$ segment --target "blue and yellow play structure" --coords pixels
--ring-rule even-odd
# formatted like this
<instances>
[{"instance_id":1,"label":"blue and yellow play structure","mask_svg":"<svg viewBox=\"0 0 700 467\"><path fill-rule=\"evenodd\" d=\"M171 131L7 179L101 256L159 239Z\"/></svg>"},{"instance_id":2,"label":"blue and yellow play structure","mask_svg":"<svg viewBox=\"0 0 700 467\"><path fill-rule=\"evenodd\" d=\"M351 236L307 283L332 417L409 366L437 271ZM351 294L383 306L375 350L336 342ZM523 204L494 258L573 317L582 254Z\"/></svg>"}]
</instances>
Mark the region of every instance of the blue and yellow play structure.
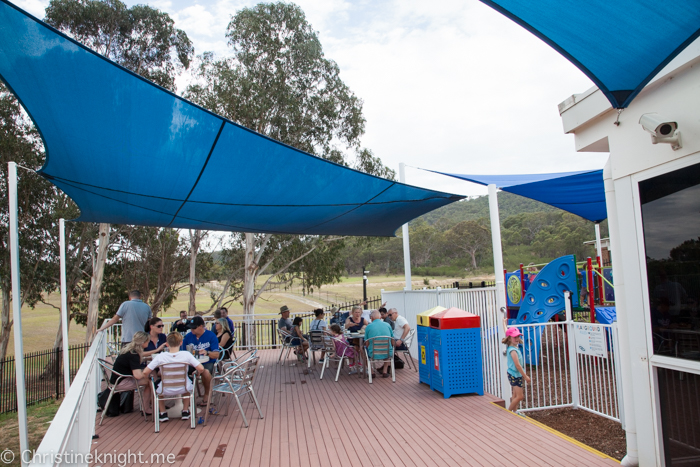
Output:
<instances>
[{"instance_id":1,"label":"blue and yellow play structure","mask_svg":"<svg viewBox=\"0 0 700 467\"><path fill-rule=\"evenodd\" d=\"M572 298L572 310L580 312L588 312L590 321L608 324L616 320L615 307L606 305L614 304L614 290L612 286L612 269L594 265L590 258L585 262L577 263L574 255L567 255L556 259L545 265L538 273L533 266L528 266L527 272L521 263L519 270L512 272L504 271L508 310L508 325L528 325L547 322L553 319L564 318L565 305L564 292L570 290ZM523 355L527 364L534 365L538 364L540 355L542 327L535 327L525 334L524 351Z\"/></svg>"}]
</instances>

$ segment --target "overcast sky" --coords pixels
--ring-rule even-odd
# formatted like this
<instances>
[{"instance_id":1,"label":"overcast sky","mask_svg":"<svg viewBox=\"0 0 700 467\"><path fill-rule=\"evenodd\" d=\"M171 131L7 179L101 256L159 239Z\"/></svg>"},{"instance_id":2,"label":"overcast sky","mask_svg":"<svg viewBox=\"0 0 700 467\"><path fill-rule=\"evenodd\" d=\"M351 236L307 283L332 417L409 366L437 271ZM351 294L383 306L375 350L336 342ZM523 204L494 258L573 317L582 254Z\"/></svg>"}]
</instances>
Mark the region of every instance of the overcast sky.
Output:
<instances>
[{"instance_id":1,"label":"overcast sky","mask_svg":"<svg viewBox=\"0 0 700 467\"><path fill-rule=\"evenodd\" d=\"M377 1L301 0L296 2L305 12L310 23L317 30L326 56L339 64L342 78L364 103L364 114L367 121L363 144L397 172L399 163L445 172L480 174L559 172L603 167L607 153L575 153L573 135L564 135L557 105L571 95L583 92L594 85L587 77L563 57L527 31L477 0L443 0L437 3L418 0ZM156 0L147 3L168 13L193 41L196 54L211 50L222 57L229 53L224 34L230 18L238 10L257 2L237 0L202 1ZM409 168L406 181L414 185L466 195L484 194L486 189L470 183ZM45 0L14 0L17 5L40 18L44 18ZM186 86L186 79L179 79L179 92ZM126 0L129 6L140 2Z\"/></svg>"}]
</instances>

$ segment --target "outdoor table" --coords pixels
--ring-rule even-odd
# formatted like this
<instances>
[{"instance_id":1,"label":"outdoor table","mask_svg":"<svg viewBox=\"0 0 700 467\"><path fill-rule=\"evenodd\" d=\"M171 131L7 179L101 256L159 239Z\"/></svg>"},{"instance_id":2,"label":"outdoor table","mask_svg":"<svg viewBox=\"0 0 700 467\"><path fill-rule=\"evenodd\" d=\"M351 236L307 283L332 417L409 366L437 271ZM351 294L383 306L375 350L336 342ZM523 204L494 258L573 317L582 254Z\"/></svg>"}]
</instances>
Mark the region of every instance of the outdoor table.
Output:
<instances>
[{"instance_id":1,"label":"outdoor table","mask_svg":"<svg viewBox=\"0 0 700 467\"><path fill-rule=\"evenodd\" d=\"M364 378L365 376L364 372L367 368L367 362L365 357L364 346L364 337L365 333L364 332L344 332L344 334L348 340L353 339L359 339L359 353L360 351L359 359L362 361L363 371L359 372L360 378ZM356 363L357 366L357 360Z\"/></svg>"}]
</instances>

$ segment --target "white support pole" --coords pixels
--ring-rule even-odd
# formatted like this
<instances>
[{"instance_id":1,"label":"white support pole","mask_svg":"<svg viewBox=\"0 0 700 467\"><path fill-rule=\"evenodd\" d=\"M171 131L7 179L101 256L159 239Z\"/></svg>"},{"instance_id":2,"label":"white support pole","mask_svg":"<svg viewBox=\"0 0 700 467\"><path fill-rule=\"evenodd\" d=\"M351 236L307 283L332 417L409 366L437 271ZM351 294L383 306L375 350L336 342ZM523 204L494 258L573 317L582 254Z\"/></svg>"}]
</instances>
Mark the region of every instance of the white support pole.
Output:
<instances>
[{"instance_id":1,"label":"white support pole","mask_svg":"<svg viewBox=\"0 0 700 467\"><path fill-rule=\"evenodd\" d=\"M68 335L69 319L69 314L67 302L66 267L66 254L65 231L65 222L62 217L59 221L60 266L60 285L61 307L62 344L63 356L63 366L65 394L67 394L70 386L70 372L69 349Z\"/></svg>"},{"instance_id":2,"label":"white support pole","mask_svg":"<svg viewBox=\"0 0 700 467\"><path fill-rule=\"evenodd\" d=\"M572 309L571 304L571 291L564 291L565 306L566 314L567 337L568 343L568 352L570 365L569 372L571 380L571 385L572 403L574 408L578 408L580 404L580 397L578 373L578 366L577 349L575 341L575 333Z\"/></svg>"},{"instance_id":3,"label":"white support pole","mask_svg":"<svg viewBox=\"0 0 700 467\"><path fill-rule=\"evenodd\" d=\"M505 300L505 279L503 273L504 268L503 263L500 223L497 194L497 186L491 183L488 188L490 219L491 228L496 290L496 303L498 311L498 316L502 316L504 320L507 320L507 304ZM499 356L501 368L501 382L502 396L504 400L509 400L511 396L511 388L506 375L507 360L504 352L499 352ZM505 338L505 326L498 325L498 330L499 342Z\"/></svg>"},{"instance_id":4,"label":"white support pole","mask_svg":"<svg viewBox=\"0 0 700 467\"><path fill-rule=\"evenodd\" d=\"M411 280L411 271L409 233L408 222L402 226L404 260L405 278L405 286L404 290L412 290ZM399 163L399 180L401 183L405 183L405 163Z\"/></svg>"},{"instance_id":5,"label":"white support pole","mask_svg":"<svg viewBox=\"0 0 700 467\"><path fill-rule=\"evenodd\" d=\"M21 304L19 262L18 219L17 176L16 162L8 162L9 229L12 300L13 314L16 384L20 453L23 453L29 449L28 440L26 394L25 389L22 330L21 319ZM21 466L28 466L22 455Z\"/></svg>"},{"instance_id":6,"label":"white support pole","mask_svg":"<svg viewBox=\"0 0 700 467\"><path fill-rule=\"evenodd\" d=\"M595 224L596 245L596 249L598 258L600 258L601 262L603 261L602 250L601 238L600 229L600 225L597 221Z\"/></svg>"}]
</instances>

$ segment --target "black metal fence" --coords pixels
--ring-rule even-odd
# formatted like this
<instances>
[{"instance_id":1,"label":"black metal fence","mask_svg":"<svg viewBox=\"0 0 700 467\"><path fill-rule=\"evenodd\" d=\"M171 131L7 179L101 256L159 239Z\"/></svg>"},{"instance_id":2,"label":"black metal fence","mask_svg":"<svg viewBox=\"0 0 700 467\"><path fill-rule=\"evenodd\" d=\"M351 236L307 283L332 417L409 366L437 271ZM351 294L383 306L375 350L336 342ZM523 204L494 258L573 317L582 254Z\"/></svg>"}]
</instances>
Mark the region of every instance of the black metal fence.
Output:
<instances>
[{"instance_id":1,"label":"black metal fence","mask_svg":"<svg viewBox=\"0 0 700 467\"><path fill-rule=\"evenodd\" d=\"M63 348L55 348L24 354L25 382L27 405L31 405L49 399L56 399L65 395L63 376ZM17 411L15 360L13 356L0 361L0 414ZM70 375L72 379L77 372L90 346L86 344L69 346Z\"/></svg>"},{"instance_id":2,"label":"black metal fence","mask_svg":"<svg viewBox=\"0 0 700 467\"><path fill-rule=\"evenodd\" d=\"M262 348L269 347L276 348L279 343L278 332L277 334L278 318L271 319L255 319L250 323L250 328L255 335L254 341L248 338L246 334L246 324L244 321L234 320L235 336L237 337L236 348L247 348L249 341L255 342L254 346ZM329 312L334 308L338 308L342 311L349 311L352 306L363 304L361 299L353 301L330 305L324 308L324 311ZM303 317L302 328L302 332L307 332L310 324L315 316L312 310L310 311L293 315ZM369 297L367 301L367 309L378 309L381 305L381 297ZM236 316L230 316L232 319Z\"/></svg>"},{"instance_id":3,"label":"black metal fence","mask_svg":"<svg viewBox=\"0 0 700 467\"><path fill-rule=\"evenodd\" d=\"M495 287L495 281L482 281L478 282L467 282L469 283L461 282L454 282L454 288L461 289L471 289L476 288Z\"/></svg>"}]
</instances>

